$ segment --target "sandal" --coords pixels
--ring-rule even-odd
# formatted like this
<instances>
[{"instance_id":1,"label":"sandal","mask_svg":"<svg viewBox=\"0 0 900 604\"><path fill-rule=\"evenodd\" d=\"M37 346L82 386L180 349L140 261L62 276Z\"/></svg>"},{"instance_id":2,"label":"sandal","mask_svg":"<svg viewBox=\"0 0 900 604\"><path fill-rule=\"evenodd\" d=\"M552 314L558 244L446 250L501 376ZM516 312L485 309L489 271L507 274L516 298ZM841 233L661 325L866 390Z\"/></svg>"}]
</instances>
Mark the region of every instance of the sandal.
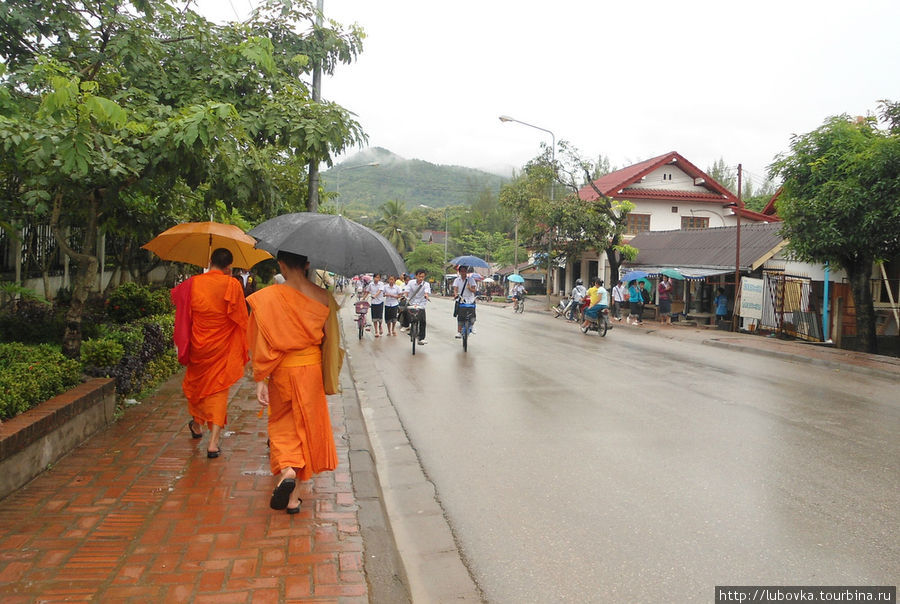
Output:
<instances>
[{"instance_id":1,"label":"sandal","mask_svg":"<svg viewBox=\"0 0 900 604\"><path fill-rule=\"evenodd\" d=\"M286 509L292 492L294 489L296 483L294 478L285 478L274 488L270 501L270 508L276 510Z\"/></svg>"},{"instance_id":2,"label":"sandal","mask_svg":"<svg viewBox=\"0 0 900 604\"><path fill-rule=\"evenodd\" d=\"M300 499L298 504L297 507L291 508L293 507L285 507L285 510L287 514L292 515L297 514L301 511L300 510L302 503L302 499Z\"/></svg>"},{"instance_id":3,"label":"sandal","mask_svg":"<svg viewBox=\"0 0 900 604\"><path fill-rule=\"evenodd\" d=\"M211 459L216 458L218 458L221 452L220 448L215 449L217 450L211 451L207 450L207 457Z\"/></svg>"},{"instance_id":4,"label":"sandal","mask_svg":"<svg viewBox=\"0 0 900 604\"><path fill-rule=\"evenodd\" d=\"M202 438L202 432L195 432L193 428L194 424L195 423L193 419L190 419L187 425L193 439L198 439Z\"/></svg>"}]
</instances>

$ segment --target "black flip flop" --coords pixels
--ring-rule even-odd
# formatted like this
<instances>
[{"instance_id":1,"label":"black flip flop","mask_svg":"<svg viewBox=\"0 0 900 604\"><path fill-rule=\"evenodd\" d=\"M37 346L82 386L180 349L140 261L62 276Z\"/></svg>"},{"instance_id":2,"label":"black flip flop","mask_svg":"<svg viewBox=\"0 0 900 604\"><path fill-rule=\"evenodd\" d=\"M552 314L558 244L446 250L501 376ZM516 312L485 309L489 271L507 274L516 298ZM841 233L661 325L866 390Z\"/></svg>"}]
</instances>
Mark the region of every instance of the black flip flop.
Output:
<instances>
[{"instance_id":1,"label":"black flip flop","mask_svg":"<svg viewBox=\"0 0 900 604\"><path fill-rule=\"evenodd\" d=\"M292 492L295 486L295 479L291 478L286 478L279 483L274 490L270 502L270 507L275 510L281 510L286 509Z\"/></svg>"},{"instance_id":2,"label":"black flip flop","mask_svg":"<svg viewBox=\"0 0 900 604\"><path fill-rule=\"evenodd\" d=\"M298 503L297 507L292 508L290 507L286 507L285 510L288 515L299 514L302 503L302 498Z\"/></svg>"},{"instance_id":3,"label":"black flip flop","mask_svg":"<svg viewBox=\"0 0 900 604\"><path fill-rule=\"evenodd\" d=\"M202 432L198 433L193 430L194 421L192 418L188 423L188 427L191 434L192 438L196 439L200 439L203 435Z\"/></svg>"},{"instance_id":4,"label":"black flip flop","mask_svg":"<svg viewBox=\"0 0 900 604\"><path fill-rule=\"evenodd\" d=\"M215 451L207 451L207 457L211 459L216 458L218 458L222 450L217 448Z\"/></svg>"}]
</instances>

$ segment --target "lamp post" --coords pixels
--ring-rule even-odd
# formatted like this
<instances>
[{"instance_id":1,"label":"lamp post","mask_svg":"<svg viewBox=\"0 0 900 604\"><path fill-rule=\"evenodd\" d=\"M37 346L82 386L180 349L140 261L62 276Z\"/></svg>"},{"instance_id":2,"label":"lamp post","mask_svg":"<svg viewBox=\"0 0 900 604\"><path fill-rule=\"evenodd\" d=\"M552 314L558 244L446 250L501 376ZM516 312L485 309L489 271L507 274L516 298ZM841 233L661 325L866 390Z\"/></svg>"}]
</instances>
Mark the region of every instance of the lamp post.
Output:
<instances>
[{"instance_id":1,"label":"lamp post","mask_svg":"<svg viewBox=\"0 0 900 604\"><path fill-rule=\"evenodd\" d=\"M551 182L550 198L551 204L555 199L555 135L552 131L511 117L506 115L501 115L499 118L502 123L513 122L545 132L551 135L552 142L551 153L551 162L554 172L554 176ZM548 247L546 277L546 300L548 311L552 306L550 300L550 281L551 273L550 266L552 243L551 237L552 235L552 230L548 228ZM516 225L518 227L518 220Z\"/></svg>"},{"instance_id":2,"label":"lamp post","mask_svg":"<svg viewBox=\"0 0 900 604\"><path fill-rule=\"evenodd\" d=\"M341 173L344 171L367 167L375 167L379 165L378 161L369 163L356 165L336 170L336 179L335 198L338 204L339 215L342 215L343 208L340 202L340 183Z\"/></svg>"}]
</instances>

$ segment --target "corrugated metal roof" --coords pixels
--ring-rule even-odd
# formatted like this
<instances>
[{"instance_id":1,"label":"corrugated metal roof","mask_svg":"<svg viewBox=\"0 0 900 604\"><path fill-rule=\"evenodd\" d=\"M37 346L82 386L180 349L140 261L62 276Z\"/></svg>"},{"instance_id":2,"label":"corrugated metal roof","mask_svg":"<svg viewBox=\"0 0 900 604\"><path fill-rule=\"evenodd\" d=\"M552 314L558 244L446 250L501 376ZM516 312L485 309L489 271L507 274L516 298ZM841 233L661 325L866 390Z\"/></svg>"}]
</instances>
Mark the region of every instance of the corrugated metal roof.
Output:
<instances>
[{"instance_id":1,"label":"corrugated metal roof","mask_svg":"<svg viewBox=\"0 0 900 604\"><path fill-rule=\"evenodd\" d=\"M643 266L708 269L735 269L736 226L691 230L653 231L638 234L629 243L639 250L637 258L626 265L631 268L639 268ZM742 271L748 271L769 257L785 243L780 233L782 225L778 223L751 223L741 225L741 247L740 262Z\"/></svg>"}]
</instances>

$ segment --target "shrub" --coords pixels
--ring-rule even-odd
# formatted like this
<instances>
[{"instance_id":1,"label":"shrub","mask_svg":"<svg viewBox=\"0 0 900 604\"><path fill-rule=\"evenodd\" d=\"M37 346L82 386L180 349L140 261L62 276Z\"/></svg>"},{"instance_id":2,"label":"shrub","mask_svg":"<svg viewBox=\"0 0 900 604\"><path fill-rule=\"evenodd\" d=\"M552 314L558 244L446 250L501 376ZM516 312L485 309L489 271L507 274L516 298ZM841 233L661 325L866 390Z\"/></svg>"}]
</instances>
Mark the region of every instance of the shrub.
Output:
<instances>
[{"instance_id":1,"label":"shrub","mask_svg":"<svg viewBox=\"0 0 900 604\"><path fill-rule=\"evenodd\" d=\"M82 342L81 349L81 360L84 365L98 367L111 367L117 365L121 360L124 355L124 347L119 343L110 339L93 339Z\"/></svg>"},{"instance_id":2,"label":"shrub","mask_svg":"<svg viewBox=\"0 0 900 604\"><path fill-rule=\"evenodd\" d=\"M29 346L19 343L0 344L0 420L10 418L29 409L50 398L67 390L81 381L81 365L78 361L65 358L59 348L49 345Z\"/></svg>"},{"instance_id":3,"label":"shrub","mask_svg":"<svg viewBox=\"0 0 900 604\"><path fill-rule=\"evenodd\" d=\"M0 315L0 341L35 344L48 343L61 343L64 326L64 311L42 302L35 300L20 300L13 309L9 309Z\"/></svg>"},{"instance_id":4,"label":"shrub","mask_svg":"<svg viewBox=\"0 0 900 604\"><path fill-rule=\"evenodd\" d=\"M167 313L172 311L168 289L140 285L132 282L127 282L116 288L110 295L107 301L107 312L110 318L120 323L127 323L147 316Z\"/></svg>"}]
</instances>

